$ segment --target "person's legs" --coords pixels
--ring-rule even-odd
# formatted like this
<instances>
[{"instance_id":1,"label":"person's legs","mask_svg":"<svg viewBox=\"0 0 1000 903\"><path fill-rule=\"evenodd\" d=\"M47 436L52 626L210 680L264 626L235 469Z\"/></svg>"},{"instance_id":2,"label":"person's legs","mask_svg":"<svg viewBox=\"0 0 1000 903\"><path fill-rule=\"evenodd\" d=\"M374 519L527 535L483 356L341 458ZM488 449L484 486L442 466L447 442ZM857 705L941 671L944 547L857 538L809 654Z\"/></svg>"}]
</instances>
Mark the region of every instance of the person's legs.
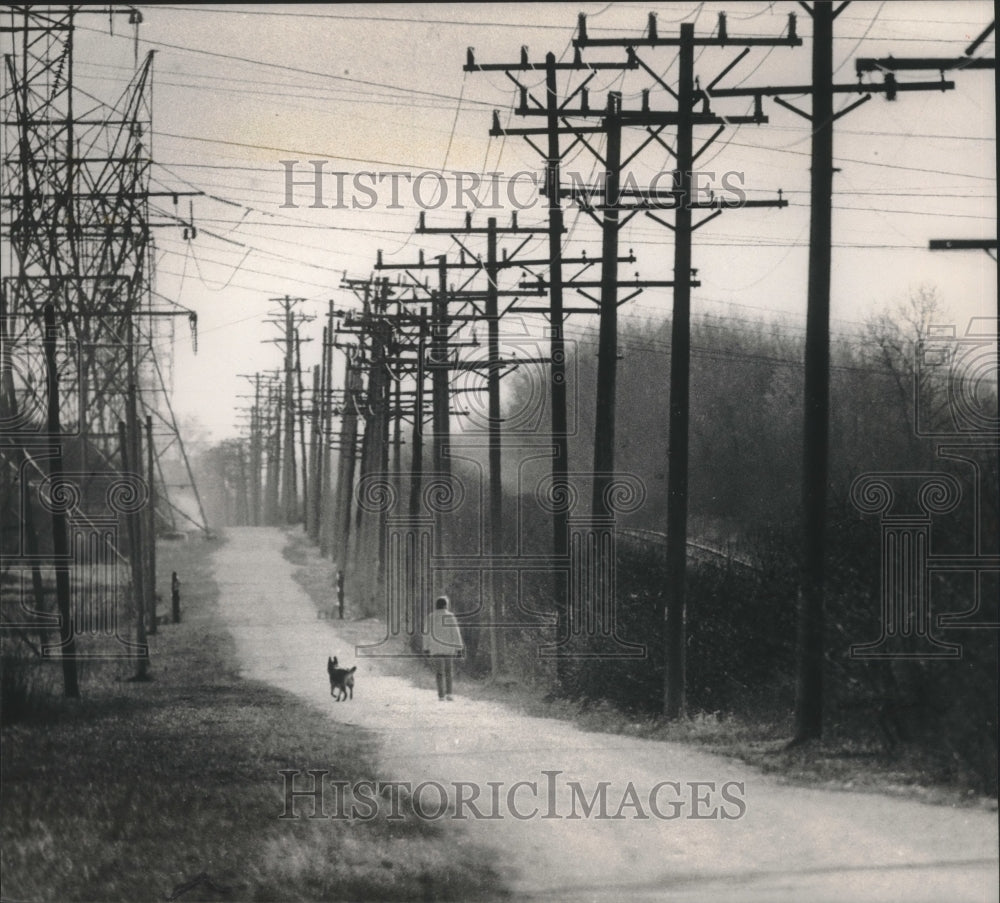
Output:
<instances>
[{"instance_id":1,"label":"person's legs","mask_svg":"<svg viewBox=\"0 0 1000 903\"><path fill-rule=\"evenodd\" d=\"M446 697L450 699L452 695L453 675L453 661L450 655L442 656L444 663L444 673L445 691Z\"/></svg>"},{"instance_id":2,"label":"person's legs","mask_svg":"<svg viewBox=\"0 0 1000 903\"><path fill-rule=\"evenodd\" d=\"M445 688L446 678L446 669L448 661L447 656L440 655L436 655L436 680L439 699L444 699L446 694ZM450 679L448 682L449 687L448 691L450 694Z\"/></svg>"}]
</instances>

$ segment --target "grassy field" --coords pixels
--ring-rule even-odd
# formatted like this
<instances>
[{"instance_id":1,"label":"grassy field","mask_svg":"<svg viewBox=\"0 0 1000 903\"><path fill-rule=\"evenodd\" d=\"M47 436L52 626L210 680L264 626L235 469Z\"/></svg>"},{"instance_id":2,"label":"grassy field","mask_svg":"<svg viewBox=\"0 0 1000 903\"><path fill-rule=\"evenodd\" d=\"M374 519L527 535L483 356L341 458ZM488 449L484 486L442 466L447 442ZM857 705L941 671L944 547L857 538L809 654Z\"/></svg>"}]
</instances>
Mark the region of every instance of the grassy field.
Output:
<instances>
[{"instance_id":1,"label":"grassy field","mask_svg":"<svg viewBox=\"0 0 1000 903\"><path fill-rule=\"evenodd\" d=\"M467 844L448 825L417 820L279 819L285 803L280 769L326 769L332 780L356 781L377 776L373 739L359 728L337 725L288 695L238 676L233 644L217 617L210 559L218 540L163 543L158 555L161 586L176 569L182 578L182 624L162 626L151 640L153 682L129 683L130 667L112 664L86 666L82 676L83 699L72 701L45 694L27 717L2 729L2 880L4 901L278 900L475 900L504 896L488 853Z\"/></svg>"},{"instance_id":2,"label":"grassy field","mask_svg":"<svg viewBox=\"0 0 1000 903\"><path fill-rule=\"evenodd\" d=\"M785 782L807 787L846 791L869 791L945 805L969 805L997 810L996 798L983 798L960 781L944 779L930 759L916 750L901 748L890 753L878 741L862 741L834 728L828 729L823 739L788 749L788 740L793 735L791 713L743 716L720 714L699 714L671 724L658 718L626 714L605 703L588 704L553 697L546 686L525 684L508 676L493 680L472 680L459 673L457 691L464 696L502 702L525 714L570 721L583 730L622 734L649 739L689 743L709 752L738 759ZM332 565L320 558L301 530L290 530L285 556L296 566L295 577L311 597L321 612L332 604ZM356 620L348 599L346 618L337 628L349 643L371 643L384 636L384 625L375 619ZM424 662L406 658L381 658L379 666L432 690L434 677Z\"/></svg>"}]
</instances>

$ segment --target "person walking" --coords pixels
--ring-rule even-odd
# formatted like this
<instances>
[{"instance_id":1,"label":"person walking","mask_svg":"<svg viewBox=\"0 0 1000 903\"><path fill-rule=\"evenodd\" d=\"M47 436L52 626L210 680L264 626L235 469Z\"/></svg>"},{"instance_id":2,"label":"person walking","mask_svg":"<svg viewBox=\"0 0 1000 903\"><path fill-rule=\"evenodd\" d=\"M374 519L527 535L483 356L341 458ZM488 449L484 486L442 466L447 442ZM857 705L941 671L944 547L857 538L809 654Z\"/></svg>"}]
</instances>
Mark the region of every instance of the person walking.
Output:
<instances>
[{"instance_id":1,"label":"person walking","mask_svg":"<svg viewBox=\"0 0 1000 903\"><path fill-rule=\"evenodd\" d=\"M449 610L449 599L445 594L436 599L435 608L430 617L428 629L424 637L424 652L432 657L436 666L436 677L439 700L452 700L454 658L464 656L464 645L455 614Z\"/></svg>"}]
</instances>

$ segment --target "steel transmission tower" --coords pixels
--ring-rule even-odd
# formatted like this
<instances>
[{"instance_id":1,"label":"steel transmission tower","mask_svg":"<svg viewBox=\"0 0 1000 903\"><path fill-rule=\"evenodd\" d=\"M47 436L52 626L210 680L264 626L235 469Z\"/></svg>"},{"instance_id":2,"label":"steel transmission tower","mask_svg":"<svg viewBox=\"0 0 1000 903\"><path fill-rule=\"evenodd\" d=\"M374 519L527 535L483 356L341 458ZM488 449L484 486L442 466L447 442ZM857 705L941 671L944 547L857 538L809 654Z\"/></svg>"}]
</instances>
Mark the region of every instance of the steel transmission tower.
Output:
<instances>
[{"instance_id":1,"label":"steel transmission tower","mask_svg":"<svg viewBox=\"0 0 1000 903\"><path fill-rule=\"evenodd\" d=\"M44 408L44 382L32 377L32 361L41 355L43 305L52 302L62 340L60 376L61 420L64 434L78 436L80 473L119 462L117 423L125 422L133 461L138 461L143 415L152 414L158 436L156 454L178 445L199 510L200 527L206 524L168 398L157 348L169 347L170 318L181 314L195 323L194 313L164 300L153 301L153 246L150 201L159 195L177 199L179 193L150 191L152 54L136 59L133 75L110 102L74 86L76 19L88 13L122 16L137 30L142 17L134 7L48 7L24 4L9 6L0 23L4 55L2 69L2 160L0 196L2 200L3 277L0 310L3 368L0 403L6 415L14 404L23 416Z\"/></svg>"}]
</instances>

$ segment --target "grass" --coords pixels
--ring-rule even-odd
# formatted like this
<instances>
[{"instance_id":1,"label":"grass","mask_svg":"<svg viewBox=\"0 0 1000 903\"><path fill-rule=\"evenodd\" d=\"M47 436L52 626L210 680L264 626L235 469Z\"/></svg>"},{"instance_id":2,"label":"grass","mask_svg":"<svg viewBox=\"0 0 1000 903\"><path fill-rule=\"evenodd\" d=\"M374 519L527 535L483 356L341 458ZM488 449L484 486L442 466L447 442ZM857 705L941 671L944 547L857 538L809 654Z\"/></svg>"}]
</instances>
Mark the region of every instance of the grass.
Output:
<instances>
[{"instance_id":1,"label":"grass","mask_svg":"<svg viewBox=\"0 0 1000 903\"><path fill-rule=\"evenodd\" d=\"M874 792L941 805L982 807L997 811L997 798L983 797L954 775L949 763L938 762L913 747L888 752L877 736L862 741L855 730L831 725L823 739L789 747L793 733L791 715L748 706L749 715L697 713L676 722L667 722L658 717L625 713L604 702L586 702L558 698L542 683L528 684L505 677L474 680L460 674L460 693L466 697L501 702L526 715L570 721L582 730L689 744L707 752L740 760L787 784L851 792ZM289 529L285 555L296 567L294 576L312 598L319 612L325 613L333 599L331 563L322 559L300 529ZM345 619L337 628L351 644L373 642L384 636L384 625L376 619L357 619L348 598ZM399 657L380 659L380 667L430 688L434 681L430 671L422 661Z\"/></svg>"},{"instance_id":2,"label":"grass","mask_svg":"<svg viewBox=\"0 0 1000 903\"><path fill-rule=\"evenodd\" d=\"M177 569L182 581L182 624L162 626L151 640L153 682L128 683L129 665L106 664L85 667L80 701L47 695L24 719L3 729L2 777L3 813L0 823L4 901L135 901L167 899L202 874L207 875L179 897L185 901L225 900L476 900L504 896L488 853L464 842L448 825L417 820L279 819L285 802L279 769L325 769L332 779L355 781L377 776L374 739L364 731L327 720L294 697L239 676L233 643L218 617L210 557L218 541L164 543L158 557L161 576Z\"/></svg>"}]
</instances>

